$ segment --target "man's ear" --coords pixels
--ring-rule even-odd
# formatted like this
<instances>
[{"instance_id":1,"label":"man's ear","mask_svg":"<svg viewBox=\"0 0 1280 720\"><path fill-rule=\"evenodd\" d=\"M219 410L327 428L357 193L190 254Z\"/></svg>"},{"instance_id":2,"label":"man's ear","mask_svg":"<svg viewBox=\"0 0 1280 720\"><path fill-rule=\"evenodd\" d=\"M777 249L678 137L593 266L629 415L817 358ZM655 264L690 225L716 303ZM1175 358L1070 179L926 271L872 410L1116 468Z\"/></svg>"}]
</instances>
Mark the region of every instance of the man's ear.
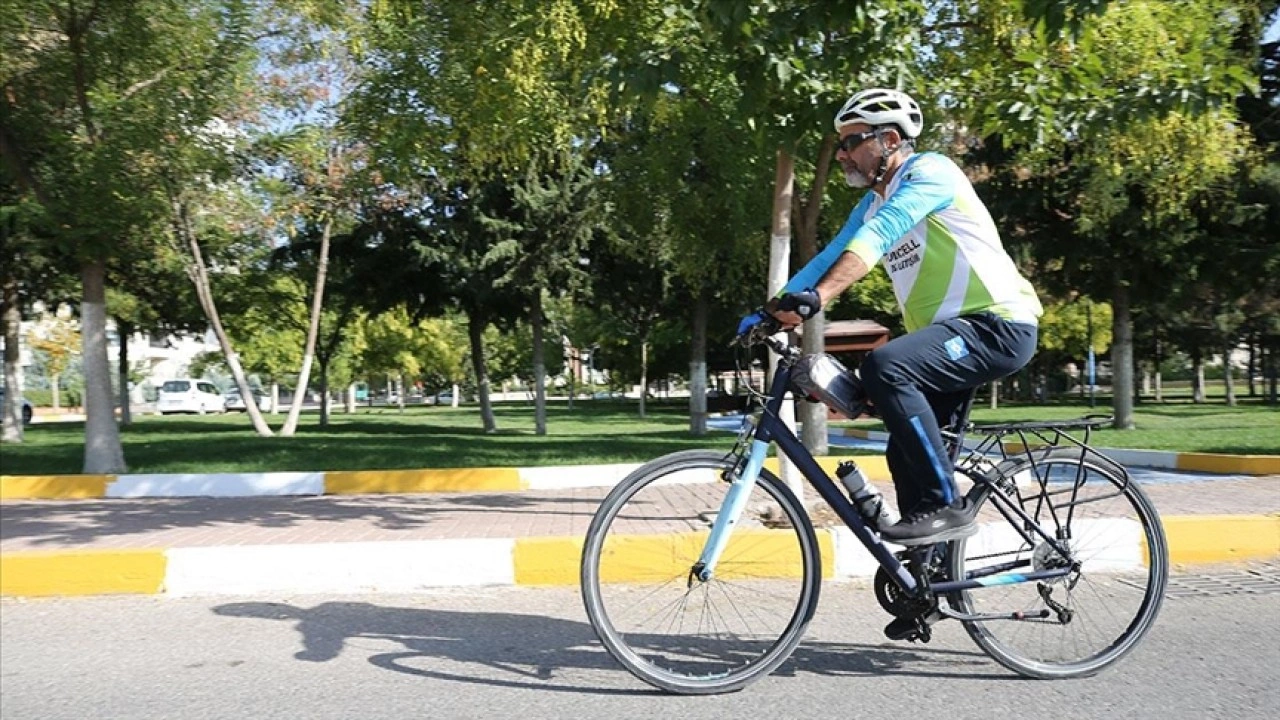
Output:
<instances>
[{"instance_id":1,"label":"man's ear","mask_svg":"<svg viewBox=\"0 0 1280 720\"><path fill-rule=\"evenodd\" d=\"M903 140L901 132L894 126L886 126L882 133L881 140L887 151L895 152L901 148Z\"/></svg>"}]
</instances>

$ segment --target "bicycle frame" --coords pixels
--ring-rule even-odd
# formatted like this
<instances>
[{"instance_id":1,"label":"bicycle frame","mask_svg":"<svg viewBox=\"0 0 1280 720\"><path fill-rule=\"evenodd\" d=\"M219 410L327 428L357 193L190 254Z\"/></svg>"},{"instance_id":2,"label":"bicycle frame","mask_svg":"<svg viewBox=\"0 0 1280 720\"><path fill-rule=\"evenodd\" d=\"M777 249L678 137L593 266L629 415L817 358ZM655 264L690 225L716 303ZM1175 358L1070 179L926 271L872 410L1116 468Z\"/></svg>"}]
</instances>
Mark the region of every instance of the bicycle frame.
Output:
<instances>
[{"instance_id":1,"label":"bicycle frame","mask_svg":"<svg viewBox=\"0 0 1280 720\"><path fill-rule=\"evenodd\" d=\"M743 510L751 487L757 480L770 444L776 443L781 453L788 457L888 574L908 595L918 596L927 590L939 595L987 586L1014 584L1064 576L1072 571L1069 567L1022 573L1004 572L1002 568L984 577L933 583L925 589L895 554L870 528L842 490L825 472L796 436L778 416L790 384L791 368L789 363L779 362L775 372L768 398L752 436L752 443L745 465L736 477L716 518L694 572L703 582L712 578L716 564Z\"/></svg>"}]
</instances>

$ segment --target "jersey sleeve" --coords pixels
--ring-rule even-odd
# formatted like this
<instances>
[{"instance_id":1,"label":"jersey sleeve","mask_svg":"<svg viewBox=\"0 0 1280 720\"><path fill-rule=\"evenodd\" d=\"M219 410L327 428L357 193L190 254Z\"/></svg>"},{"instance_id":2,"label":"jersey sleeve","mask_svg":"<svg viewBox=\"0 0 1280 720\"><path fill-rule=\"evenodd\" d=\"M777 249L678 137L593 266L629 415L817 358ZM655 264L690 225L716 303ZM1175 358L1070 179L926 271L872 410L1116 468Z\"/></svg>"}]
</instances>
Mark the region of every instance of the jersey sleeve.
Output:
<instances>
[{"instance_id":1,"label":"jersey sleeve","mask_svg":"<svg viewBox=\"0 0 1280 720\"><path fill-rule=\"evenodd\" d=\"M955 182L951 174L960 170L944 158L930 154L920 156L903 168L904 175L897 189L886 201L883 206L850 237L844 248L858 256L871 268L900 237L931 214L952 205L955 195Z\"/></svg>"},{"instance_id":2,"label":"jersey sleeve","mask_svg":"<svg viewBox=\"0 0 1280 720\"><path fill-rule=\"evenodd\" d=\"M871 193L867 192L851 212L845 224L835 238L794 276L787 283L779 292L778 296L788 293L801 291L815 287L846 250L850 240L862 226L863 220L871 203Z\"/></svg>"}]
</instances>

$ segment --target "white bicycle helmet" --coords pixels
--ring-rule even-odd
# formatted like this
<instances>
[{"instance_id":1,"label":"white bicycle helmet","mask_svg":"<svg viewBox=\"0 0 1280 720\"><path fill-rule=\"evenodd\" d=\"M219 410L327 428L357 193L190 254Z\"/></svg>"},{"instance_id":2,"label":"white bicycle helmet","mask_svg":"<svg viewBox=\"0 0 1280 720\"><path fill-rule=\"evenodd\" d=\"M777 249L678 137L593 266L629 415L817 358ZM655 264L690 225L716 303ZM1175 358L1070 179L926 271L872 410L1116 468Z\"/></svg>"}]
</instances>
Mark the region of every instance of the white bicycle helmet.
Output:
<instances>
[{"instance_id":1,"label":"white bicycle helmet","mask_svg":"<svg viewBox=\"0 0 1280 720\"><path fill-rule=\"evenodd\" d=\"M848 100L835 116L834 125L837 132L844 126L855 123L864 123L873 127L891 124L897 126L907 139L911 140L918 137L923 128L923 114L917 102L905 93L890 89L868 89L857 93Z\"/></svg>"}]
</instances>

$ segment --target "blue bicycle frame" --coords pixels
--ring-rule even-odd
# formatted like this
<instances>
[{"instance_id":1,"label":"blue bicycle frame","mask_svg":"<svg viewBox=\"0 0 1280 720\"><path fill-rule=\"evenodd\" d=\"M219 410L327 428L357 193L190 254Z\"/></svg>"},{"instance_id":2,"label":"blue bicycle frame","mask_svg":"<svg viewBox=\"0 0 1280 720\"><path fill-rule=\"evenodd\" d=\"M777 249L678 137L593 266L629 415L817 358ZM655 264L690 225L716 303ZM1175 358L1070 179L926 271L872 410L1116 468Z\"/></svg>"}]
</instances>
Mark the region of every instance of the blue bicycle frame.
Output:
<instances>
[{"instance_id":1,"label":"blue bicycle frame","mask_svg":"<svg viewBox=\"0 0 1280 720\"><path fill-rule=\"evenodd\" d=\"M922 589L914 576L870 528L839 486L829 477L795 435L780 418L779 412L790 384L791 370L788 363L778 363L768 398L752 437L751 448L740 474L734 478L694 571L701 581L714 577L714 568L744 508L752 486L757 480L770 444L776 442L781 453L790 459L889 575L909 595L919 595ZM1021 573L1004 572L1005 567L986 568L982 577L973 576L967 579L932 583L928 589L936 595L987 586L1011 584L1065 576L1072 570L1068 567Z\"/></svg>"}]
</instances>

